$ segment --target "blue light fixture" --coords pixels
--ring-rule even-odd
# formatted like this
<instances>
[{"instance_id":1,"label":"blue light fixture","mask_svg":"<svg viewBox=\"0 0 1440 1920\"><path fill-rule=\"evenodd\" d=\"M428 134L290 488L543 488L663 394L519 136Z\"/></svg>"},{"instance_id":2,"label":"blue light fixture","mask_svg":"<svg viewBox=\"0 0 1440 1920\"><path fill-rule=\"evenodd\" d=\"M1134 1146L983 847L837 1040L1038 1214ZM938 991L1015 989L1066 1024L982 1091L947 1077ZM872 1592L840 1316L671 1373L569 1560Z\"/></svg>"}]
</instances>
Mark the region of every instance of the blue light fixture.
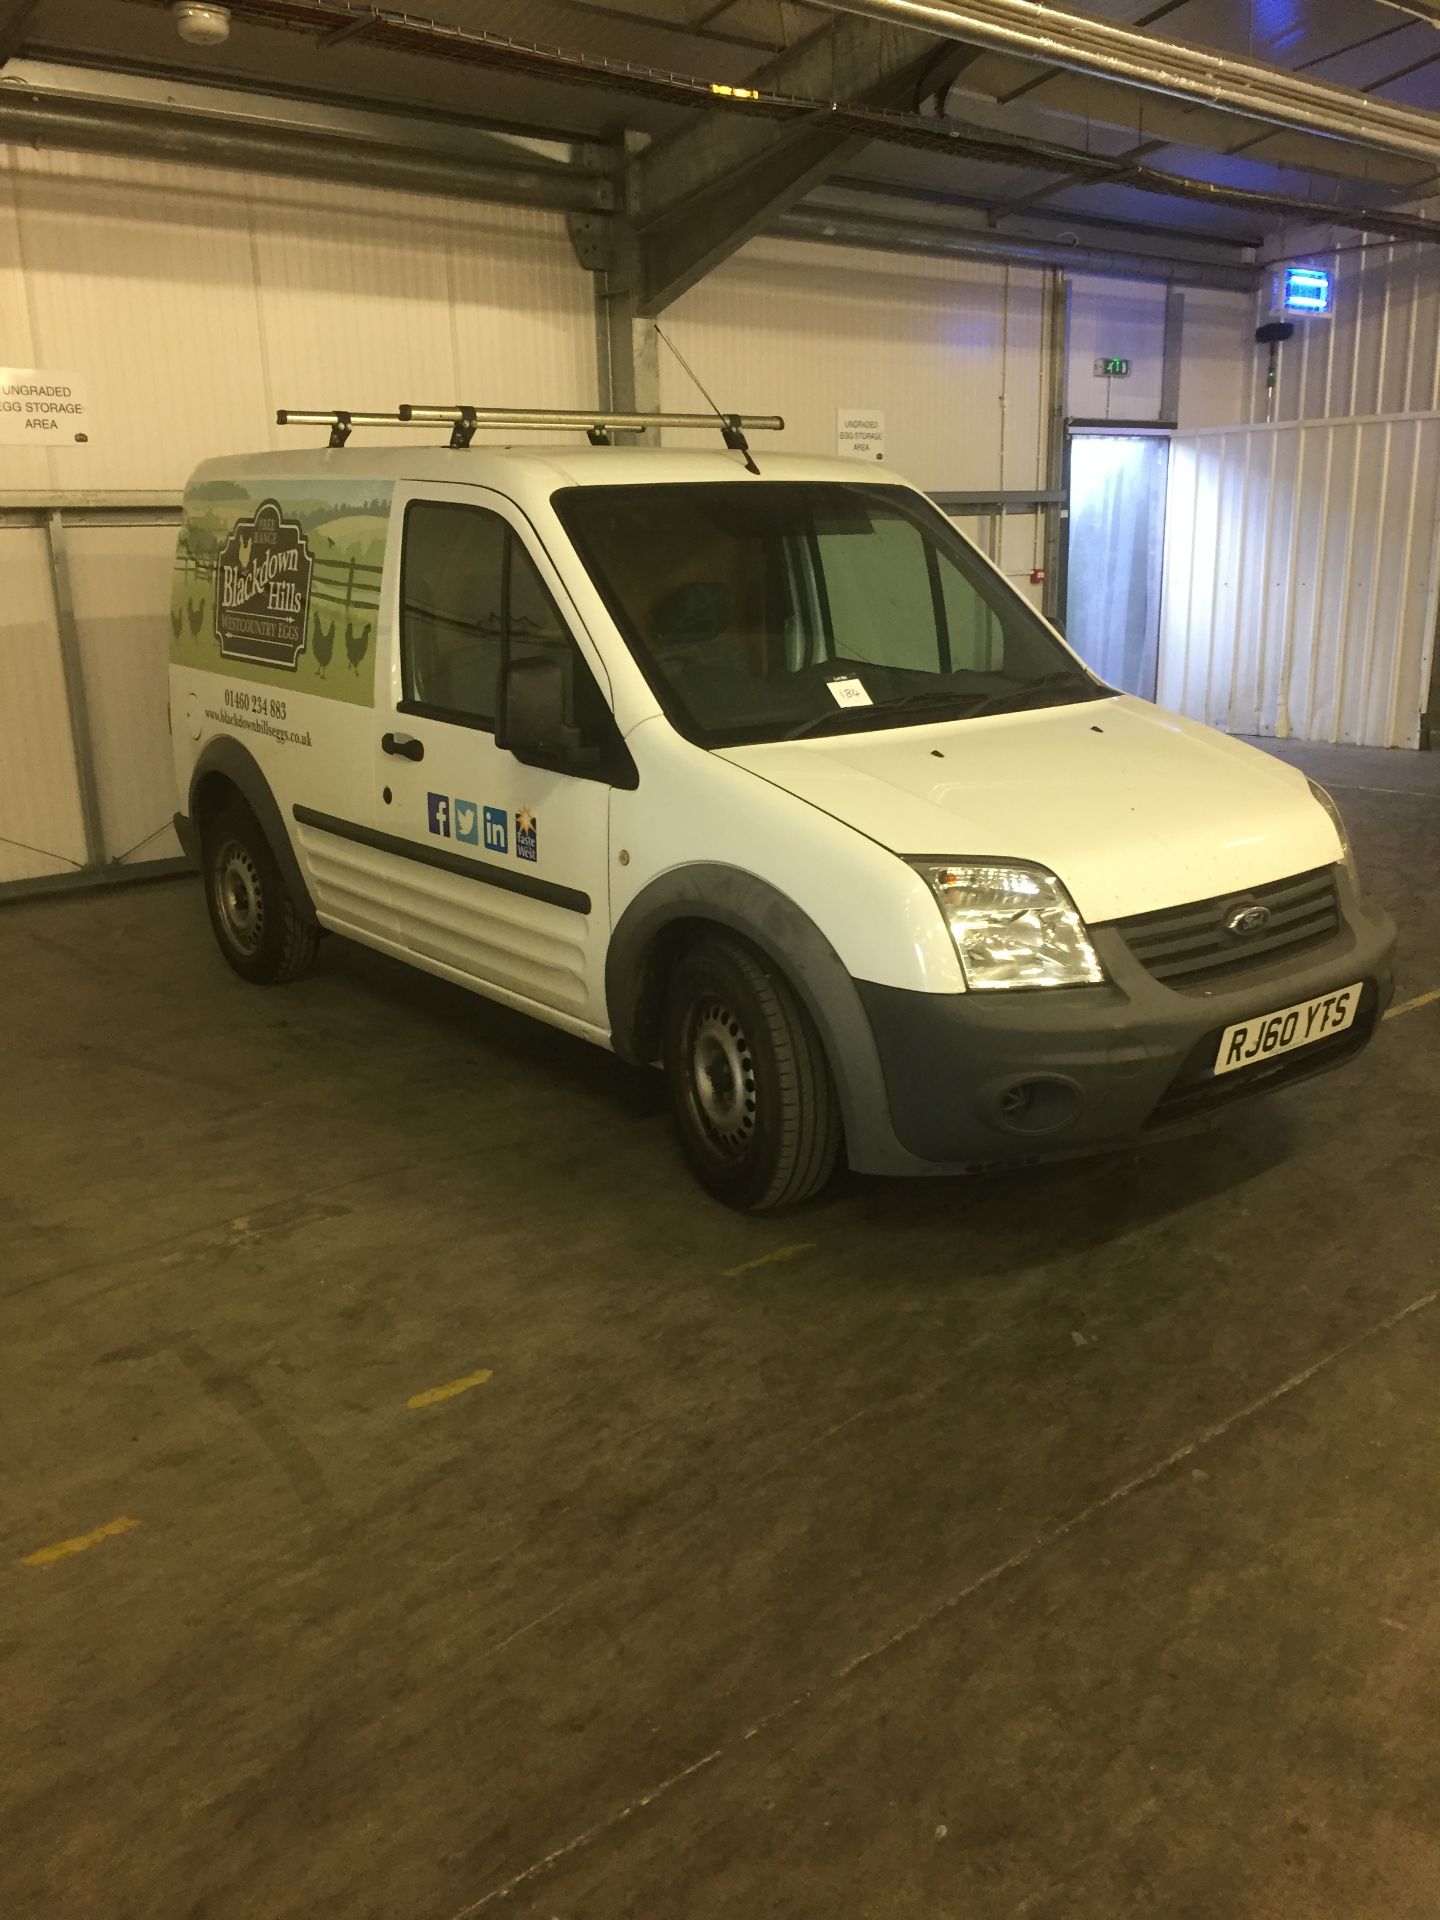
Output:
<instances>
[{"instance_id":1,"label":"blue light fixture","mask_svg":"<svg viewBox=\"0 0 1440 1920\"><path fill-rule=\"evenodd\" d=\"M1285 268L1276 285L1275 311L1279 313L1316 316L1330 315L1333 304L1333 277L1328 270L1313 267L1291 266Z\"/></svg>"}]
</instances>

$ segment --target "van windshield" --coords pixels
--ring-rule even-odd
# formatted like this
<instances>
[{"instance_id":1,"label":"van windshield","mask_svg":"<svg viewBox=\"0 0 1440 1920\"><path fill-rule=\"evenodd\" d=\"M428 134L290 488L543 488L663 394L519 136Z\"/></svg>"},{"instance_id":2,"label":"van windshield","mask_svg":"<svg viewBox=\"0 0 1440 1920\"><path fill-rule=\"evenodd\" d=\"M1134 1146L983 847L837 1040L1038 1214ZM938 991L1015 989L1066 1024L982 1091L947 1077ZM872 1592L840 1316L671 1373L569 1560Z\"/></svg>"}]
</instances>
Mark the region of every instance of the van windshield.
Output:
<instances>
[{"instance_id":1,"label":"van windshield","mask_svg":"<svg viewBox=\"0 0 1440 1920\"><path fill-rule=\"evenodd\" d=\"M670 719L692 740L713 747L913 724L1106 697L1109 693L1057 641L1023 599L979 559L938 511L900 486L748 481L570 488L553 496L561 520Z\"/></svg>"}]
</instances>

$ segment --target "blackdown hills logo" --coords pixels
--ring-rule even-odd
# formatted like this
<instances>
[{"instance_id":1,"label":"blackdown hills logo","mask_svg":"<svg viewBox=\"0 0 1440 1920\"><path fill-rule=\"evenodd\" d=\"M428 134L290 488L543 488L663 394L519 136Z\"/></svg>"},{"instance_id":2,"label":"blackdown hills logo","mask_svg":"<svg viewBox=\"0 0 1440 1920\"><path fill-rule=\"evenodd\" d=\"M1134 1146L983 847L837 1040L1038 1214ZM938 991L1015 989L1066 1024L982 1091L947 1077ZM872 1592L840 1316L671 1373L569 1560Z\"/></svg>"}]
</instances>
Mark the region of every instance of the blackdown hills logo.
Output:
<instances>
[{"instance_id":1,"label":"blackdown hills logo","mask_svg":"<svg viewBox=\"0 0 1440 1920\"><path fill-rule=\"evenodd\" d=\"M216 563L215 628L222 656L293 671L306 644L306 619L314 561L301 525L285 518L277 501L265 500L250 518L235 522Z\"/></svg>"}]
</instances>

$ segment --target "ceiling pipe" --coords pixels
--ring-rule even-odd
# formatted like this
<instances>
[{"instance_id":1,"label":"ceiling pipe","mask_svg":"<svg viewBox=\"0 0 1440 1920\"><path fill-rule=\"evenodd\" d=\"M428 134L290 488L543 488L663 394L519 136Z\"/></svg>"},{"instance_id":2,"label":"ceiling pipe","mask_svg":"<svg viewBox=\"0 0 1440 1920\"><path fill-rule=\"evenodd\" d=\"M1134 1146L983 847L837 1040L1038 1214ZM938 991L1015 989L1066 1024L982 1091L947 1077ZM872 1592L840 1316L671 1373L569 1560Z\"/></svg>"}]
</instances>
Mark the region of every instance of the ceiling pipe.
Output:
<instances>
[{"instance_id":1,"label":"ceiling pipe","mask_svg":"<svg viewBox=\"0 0 1440 1920\"><path fill-rule=\"evenodd\" d=\"M968 42L1013 55L1219 109L1264 122L1440 164L1440 116L1247 58L1154 36L1131 28L1057 9L1039 0L814 0L827 11L858 15Z\"/></svg>"},{"instance_id":2,"label":"ceiling pipe","mask_svg":"<svg viewBox=\"0 0 1440 1920\"><path fill-rule=\"evenodd\" d=\"M614 209L616 196L612 181L601 173L559 166L513 165L455 155L428 155L381 141L346 136L333 129L261 129L254 120L209 113L0 88L0 141L114 153L293 176L350 182L367 186L566 211L603 212Z\"/></svg>"},{"instance_id":3,"label":"ceiling pipe","mask_svg":"<svg viewBox=\"0 0 1440 1920\"><path fill-rule=\"evenodd\" d=\"M1199 286L1245 293L1254 291L1262 276L1257 268L1051 242L979 234L940 222L909 221L805 204L782 214L766 231L783 237L912 254L1001 261L1011 264L1131 280L1155 281L1178 286Z\"/></svg>"}]
</instances>

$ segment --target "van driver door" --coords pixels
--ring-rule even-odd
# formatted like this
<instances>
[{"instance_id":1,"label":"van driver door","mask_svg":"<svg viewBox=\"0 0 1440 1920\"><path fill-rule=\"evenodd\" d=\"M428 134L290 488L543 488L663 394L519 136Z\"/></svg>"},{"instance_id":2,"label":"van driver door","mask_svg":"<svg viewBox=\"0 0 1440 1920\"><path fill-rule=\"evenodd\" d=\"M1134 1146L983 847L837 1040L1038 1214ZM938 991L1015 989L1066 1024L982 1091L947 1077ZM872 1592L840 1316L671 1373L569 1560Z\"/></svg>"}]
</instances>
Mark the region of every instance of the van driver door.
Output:
<instances>
[{"instance_id":1,"label":"van driver door","mask_svg":"<svg viewBox=\"0 0 1440 1920\"><path fill-rule=\"evenodd\" d=\"M398 941L436 969L512 1004L548 1011L552 1021L586 1030L607 1031L603 970L609 922L608 876L609 786L605 778L524 766L494 741L499 683L504 659L549 650L565 662L568 683L608 703L608 687L558 575L518 507L488 488L413 484L396 488L387 565L390 647L377 663L375 722L376 837L391 855L387 875Z\"/></svg>"}]
</instances>

